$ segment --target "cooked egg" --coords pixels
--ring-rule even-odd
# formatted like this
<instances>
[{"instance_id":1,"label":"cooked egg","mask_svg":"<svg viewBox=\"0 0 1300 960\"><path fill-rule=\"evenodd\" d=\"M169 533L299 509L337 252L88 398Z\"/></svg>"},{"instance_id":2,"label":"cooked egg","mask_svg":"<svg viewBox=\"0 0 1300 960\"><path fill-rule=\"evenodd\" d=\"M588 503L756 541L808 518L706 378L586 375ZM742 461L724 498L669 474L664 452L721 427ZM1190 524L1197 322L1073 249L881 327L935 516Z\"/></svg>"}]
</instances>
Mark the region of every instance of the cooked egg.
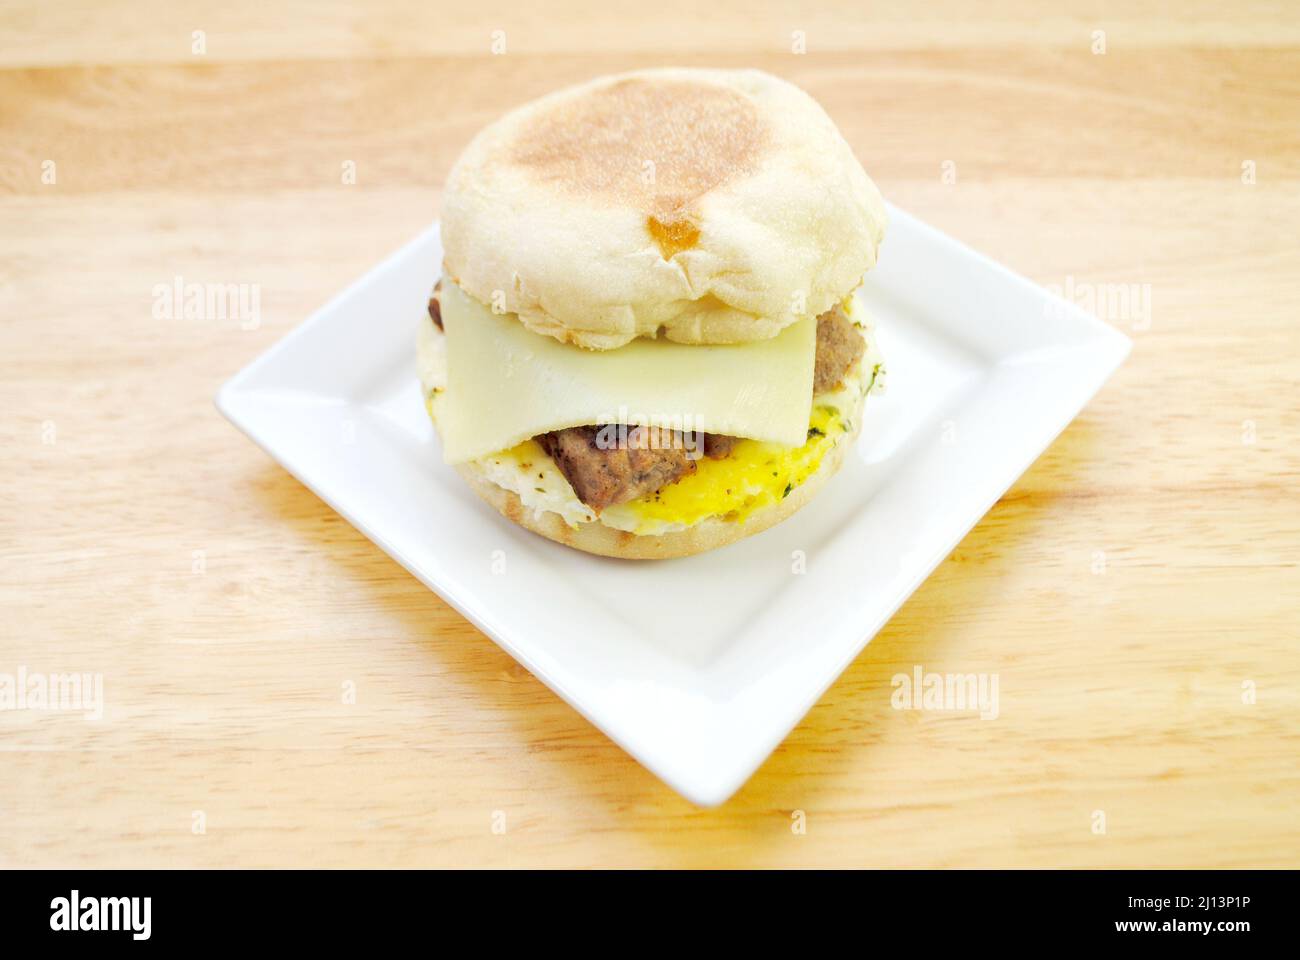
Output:
<instances>
[{"instance_id":1,"label":"cooked egg","mask_svg":"<svg viewBox=\"0 0 1300 960\"><path fill-rule=\"evenodd\" d=\"M561 516L570 527L597 519L595 512L578 498L571 485L552 460L535 440L529 439L507 450L473 462L490 481L515 492L525 506L537 512L552 512Z\"/></svg>"},{"instance_id":2,"label":"cooked egg","mask_svg":"<svg viewBox=\"0 0 1300 960\"><path fill-rule=\"evenodd\" d=\"M782 499L817 470L827 452L834 447L847 427L835 406L816 406L812 411L807 441L803 446L792 448L751 440L739 440L727 457L716 460L700 458L695 472L644 497L609 509L607 513L629 513L636 518L636 532L644 532L664 524L689 526L709 517L720 516L742 522L756 510Z\"/></svg>"}]
</instances>

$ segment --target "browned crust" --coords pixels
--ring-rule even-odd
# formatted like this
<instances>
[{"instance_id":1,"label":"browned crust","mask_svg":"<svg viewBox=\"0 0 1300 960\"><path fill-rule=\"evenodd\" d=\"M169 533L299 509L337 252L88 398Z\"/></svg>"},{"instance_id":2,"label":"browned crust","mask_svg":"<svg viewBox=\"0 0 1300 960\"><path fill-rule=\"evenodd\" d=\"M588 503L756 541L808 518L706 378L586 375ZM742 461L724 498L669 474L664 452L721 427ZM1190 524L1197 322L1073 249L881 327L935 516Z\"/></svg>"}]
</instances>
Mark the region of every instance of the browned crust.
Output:
<instances>
[{"instance_id":1,"label":"browned crust","mask_svg":"<svg viewBox=\"0 0 1300 960\"><path fill-rule=\"evenodd\" d=\"M667 259L672 255L665 246L690 249L700 234L692 222L692 206L704 195L737 177L750 174L758 166L769 137L768 126L752 99L736 90L711 82L630 76L557 102L535 113L515 135L509 153L510 161L543 183L578 195L584 204L609 201L638 208L648 219L648 226ZM652 164L653 176L647 176L647 163Z\"/></svg>"}]
</instances>

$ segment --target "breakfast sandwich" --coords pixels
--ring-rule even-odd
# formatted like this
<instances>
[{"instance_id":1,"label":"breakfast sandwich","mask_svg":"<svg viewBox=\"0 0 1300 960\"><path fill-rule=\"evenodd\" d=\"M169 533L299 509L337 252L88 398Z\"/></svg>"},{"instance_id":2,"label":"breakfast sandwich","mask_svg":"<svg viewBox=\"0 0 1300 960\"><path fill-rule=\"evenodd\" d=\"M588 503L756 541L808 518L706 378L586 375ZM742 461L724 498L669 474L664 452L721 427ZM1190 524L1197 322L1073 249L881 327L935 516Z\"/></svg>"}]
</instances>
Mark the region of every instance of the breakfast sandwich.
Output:
<instances>
[{"instance_id":1,"label":"breakfast sandwich","mask_svg":"<svg viewBox=\"0 0 1300 960\"><path fill-rule=\"evenodd\" d=\"M882 384L883 370L871 326L852 295L875 262L887 220L883 200L831 120L814 100L790 83L756 70L659 69L606 77L541 98L502 117L475 136L449 174L442 209L443 271L418 334L418 370L444 455L477 494L512 522L579 550L620 558L669 558L710 550L764 530L801 509L839 468L859 433L865 398Z\"/></svg>"}]
</instances>

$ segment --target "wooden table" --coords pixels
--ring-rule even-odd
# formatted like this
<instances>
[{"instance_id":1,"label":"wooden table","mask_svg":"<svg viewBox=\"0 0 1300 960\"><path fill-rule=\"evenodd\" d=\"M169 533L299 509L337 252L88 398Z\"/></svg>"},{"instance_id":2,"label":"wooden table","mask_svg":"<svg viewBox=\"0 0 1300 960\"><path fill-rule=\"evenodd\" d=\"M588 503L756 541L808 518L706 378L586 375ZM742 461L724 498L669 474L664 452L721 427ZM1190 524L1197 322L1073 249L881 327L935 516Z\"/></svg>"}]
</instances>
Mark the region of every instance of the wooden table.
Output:
<instances>
[{"instance_id":1,"label":"wooden table","mask_svg":"<svg viewBox=\"0 0 1300 960\"><path fill-rule=\"evenodd\" d=\"M1273 3L1086 3L1042 21L1033 0L934 4L920 21L903 6L830 3L817 15L729 0L679 2L546 4L347 3L7 2L0 5L0 504L0 672L101 673L104 717L26 709L0 712L0 865L1300 865L1300 402L1300 226L1300 16ZM655 779L229 426L211 406L217 385L436 216L441 179L470 134L510 105L590 75L663 62L763 67L803 85L827 107L889 199L1031 277L1076 293L1134 284L1151 309L1101 307L1136 342L1132 356L1101 394L939 568L734 799L718 810L697 811ZM1000 674L1001 717L890 709L891 676L914 668ZM262 324L156 318L153 289L183 281L260 285Z\"/></svg>"}]
</instances>

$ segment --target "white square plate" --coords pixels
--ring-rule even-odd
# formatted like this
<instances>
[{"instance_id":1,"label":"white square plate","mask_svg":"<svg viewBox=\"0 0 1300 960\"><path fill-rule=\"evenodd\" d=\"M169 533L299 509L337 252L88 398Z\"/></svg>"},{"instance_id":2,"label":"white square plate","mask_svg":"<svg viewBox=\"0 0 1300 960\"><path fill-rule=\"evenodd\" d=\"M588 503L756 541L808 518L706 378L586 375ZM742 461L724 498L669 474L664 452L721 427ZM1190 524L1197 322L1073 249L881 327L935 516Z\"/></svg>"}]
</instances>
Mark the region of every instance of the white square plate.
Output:
<instances>
[{"instance_id":1,"label":"white square plate","mask_svg":"<svg viewBox=\"0 0 1300 960\"><path fill-rule=\"evenodd\" d=\"M876 325L889 373L889 391L869 398L857 452L806 509L767 532L704 555L674 561L625 562L584 555L535 536L497 516L444 463L415 378L415 332L442 257L436 224L383 262L228 382L216 398L220 411L300 480L621 746L680 793L701 806L722 803L745 781L909 595L1072 419L1129 352L1129 340L1089 315L897 209L893 210L880 264L858 293Z\"/></svg>"}]
</instances>

